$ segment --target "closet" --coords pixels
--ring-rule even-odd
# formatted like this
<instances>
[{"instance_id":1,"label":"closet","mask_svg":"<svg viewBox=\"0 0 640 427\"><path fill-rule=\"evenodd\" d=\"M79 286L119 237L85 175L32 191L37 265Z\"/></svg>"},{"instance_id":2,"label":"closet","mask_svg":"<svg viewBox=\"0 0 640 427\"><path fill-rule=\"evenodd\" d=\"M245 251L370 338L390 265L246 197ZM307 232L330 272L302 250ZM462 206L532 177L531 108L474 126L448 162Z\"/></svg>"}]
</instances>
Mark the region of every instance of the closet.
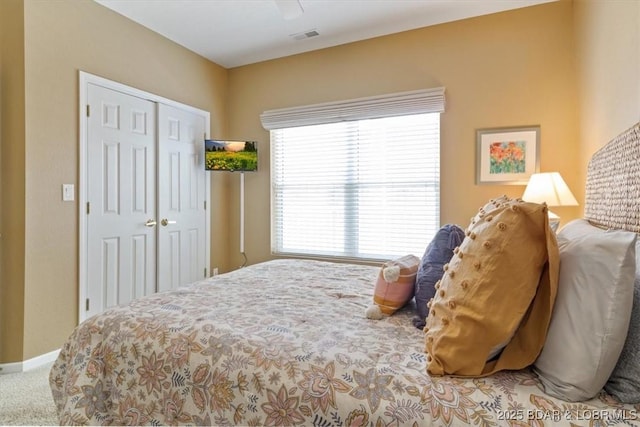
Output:
<instances>
[{"instance_id":1,"label":"closet","mask_svg":"<svg viewBox=\"0 0 640 427\"><path fill-rule=\"evenodd\" d=\"M204 167L204 143L209 125L210 113L85 73L80 74L80 170L80 264L79 315L80 321L109 307L128 302L135 298L187 284L207 276L209 260L209 223L208 214L209 184Z\"/></svg>"}]
</instances>

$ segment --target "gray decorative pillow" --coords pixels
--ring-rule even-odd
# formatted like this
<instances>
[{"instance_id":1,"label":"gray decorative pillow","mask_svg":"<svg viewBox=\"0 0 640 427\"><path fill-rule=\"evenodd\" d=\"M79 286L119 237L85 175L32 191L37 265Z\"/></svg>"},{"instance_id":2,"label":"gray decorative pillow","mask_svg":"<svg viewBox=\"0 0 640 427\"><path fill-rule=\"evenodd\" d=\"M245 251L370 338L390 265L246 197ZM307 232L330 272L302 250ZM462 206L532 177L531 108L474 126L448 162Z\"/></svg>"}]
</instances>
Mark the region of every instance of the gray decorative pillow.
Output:
<instances>
[{"instance_id":1,"label":"gray decorative pillow","mask_svg":"<svg viewBox=\"0 0 640 427\"><path fill-rule=\"evenodd\" d=\"M560 267L558 291L545 344L540 355L533 365L547 394L568 401L580 401L592 398L602 390L610 377L620 357L628 331L632 308L636 267L636 233L618 230L601 230L589 224L586 220L578 219L566 225L558 234L558 244L560 252Z\"/></svg>"},{"instance_id":2,"label":"gray decorative pillow","mask_svg":"<svg viewBox=\"0 0 640 427\"><path fill-rule=\"evenodd\" d=\"M634 288L633 305L628 333L622 352L618 360L613 372L605 386L605 391L607 392L623 403L627 403L636 404L640 403L640 356L640 314L640 241L638 241L636 248L637 268Z\"/></svg>"},{"instance_id":3,"label":"gray decorative pillow","mask_svg":"<svg viewBox=\"0 0 640 427\"><path fill-rule=\"evenodd\" d=\"M425 327L425 320L429 313L427 305L428 301L435 296L435 283L442 278L444 265L450 261L453 255L453 250L461 244L465 237L464 231L458 225L448 224L440 228L426 249L416 276L415 291L415 299L417 307L418 316L413 319L414 326L421 329Z\"/></svg>"}]
</instances>

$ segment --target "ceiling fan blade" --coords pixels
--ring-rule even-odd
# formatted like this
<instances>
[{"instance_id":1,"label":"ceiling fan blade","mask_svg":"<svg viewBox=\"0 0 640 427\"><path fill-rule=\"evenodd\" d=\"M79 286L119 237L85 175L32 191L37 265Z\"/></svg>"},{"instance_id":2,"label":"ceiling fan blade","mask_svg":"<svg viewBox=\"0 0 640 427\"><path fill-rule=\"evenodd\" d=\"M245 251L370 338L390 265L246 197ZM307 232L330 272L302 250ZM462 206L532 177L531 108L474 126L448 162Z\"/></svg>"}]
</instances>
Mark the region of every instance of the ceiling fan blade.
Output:
<instances>
[{"instance_id":1,"label":"ceiling fan blade","mask_svg":"<svg viewBox=\"0 0 640 427\"><path fill-rule=\"evenodd\" d=\"M301 5L299 0L274 0L280 12L285 20L291 20L296 18L302 15L304 11Z\"/></svg>"}]
</instances>

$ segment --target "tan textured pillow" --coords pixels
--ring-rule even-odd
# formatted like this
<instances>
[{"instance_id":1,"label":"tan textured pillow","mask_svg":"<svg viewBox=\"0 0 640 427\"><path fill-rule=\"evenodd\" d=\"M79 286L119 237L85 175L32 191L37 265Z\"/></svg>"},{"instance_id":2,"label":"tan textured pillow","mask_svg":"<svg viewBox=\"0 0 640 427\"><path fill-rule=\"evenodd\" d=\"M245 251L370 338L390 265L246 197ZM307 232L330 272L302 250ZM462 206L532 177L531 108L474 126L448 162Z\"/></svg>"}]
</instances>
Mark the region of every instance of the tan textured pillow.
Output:
<instances>
[{"instance_id":1,"label":"tan textured pillow","mask_svg":"<svg viewBox=\"0 0 640 427\"><path fill-rule=\"evenodd\" d=\"M549 228L546 206L508 198L504 196L486 204L472 220L464 240L448 264L431 305L425 328L428 373L434 375L484 376L503 369L520 369L532 364L543 347L557 291L559 264L558 248L555 235ZM504 348L495 359L487 361L494 350Z\"/></svg>"}]
</instances>

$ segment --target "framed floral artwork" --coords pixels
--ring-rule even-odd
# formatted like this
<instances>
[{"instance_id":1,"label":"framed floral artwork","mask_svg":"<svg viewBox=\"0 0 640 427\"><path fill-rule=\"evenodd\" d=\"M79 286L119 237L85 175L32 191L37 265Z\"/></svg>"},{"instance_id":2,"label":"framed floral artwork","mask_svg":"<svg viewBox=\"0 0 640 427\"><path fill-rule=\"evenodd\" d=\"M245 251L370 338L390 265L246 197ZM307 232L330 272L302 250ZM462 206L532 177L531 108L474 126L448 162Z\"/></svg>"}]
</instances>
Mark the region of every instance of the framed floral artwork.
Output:
<instances>
[{"instance_id":1,"label":"framed floral artwork","mask_svg":"<svg viewBox=\"0 0 640 427\"><path fill-rule=\"evenodd\" d=\"M476 131L477 147L476 184L513 185L526 185L531 174L539 172L540 126L526 126L504 128L480 129Z\"/></svg>"}]
</instances>

